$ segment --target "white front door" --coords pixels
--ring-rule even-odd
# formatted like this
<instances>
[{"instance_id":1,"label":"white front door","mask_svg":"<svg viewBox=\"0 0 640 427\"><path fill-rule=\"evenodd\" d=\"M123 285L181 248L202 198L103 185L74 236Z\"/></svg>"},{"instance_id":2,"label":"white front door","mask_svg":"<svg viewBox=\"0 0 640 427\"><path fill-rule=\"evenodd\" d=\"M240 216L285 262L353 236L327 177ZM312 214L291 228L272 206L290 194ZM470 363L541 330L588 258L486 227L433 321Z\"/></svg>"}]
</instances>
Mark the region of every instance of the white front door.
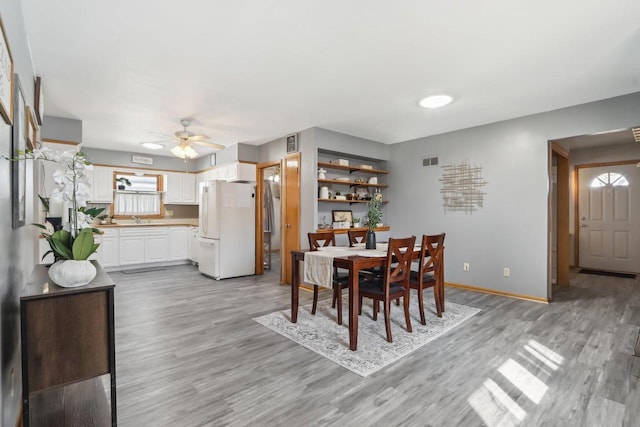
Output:
<instances>
[{"instance_id":1,"label":"white front door","mask_svg":"<svg viewBox=\"0 0 640 427\"><path fill-rule=\"evenodd\" d=\"M640 272L640 169L634 164L603 166L578 169L579 204L578 209L579 243L579 267L620 272Z\"/></svg>"}]
</instances>

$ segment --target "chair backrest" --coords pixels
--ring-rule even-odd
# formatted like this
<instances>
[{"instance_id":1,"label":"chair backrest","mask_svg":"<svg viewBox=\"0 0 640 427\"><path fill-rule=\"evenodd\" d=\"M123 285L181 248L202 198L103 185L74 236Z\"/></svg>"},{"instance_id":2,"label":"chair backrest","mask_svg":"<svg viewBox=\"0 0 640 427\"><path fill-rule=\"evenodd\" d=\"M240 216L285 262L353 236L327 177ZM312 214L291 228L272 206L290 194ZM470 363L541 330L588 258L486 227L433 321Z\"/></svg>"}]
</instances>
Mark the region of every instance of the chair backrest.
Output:
<instances>
[{"instance_id":1,"label":"chair backrest","mask_svg":"<svg viewBox=\"0 0 640 427\"><path fill-rule=\"evenodd\" d=\"M349 229L347 232L349 240L349 246L352 247L356 244L360 243L364 243L366 239L367 230L353 230Z\"/></svg>"},{"instance_id":2,"label":"chair backrest","mask_svg":"<svg viewBox=\"0 0 640 427\"><path fill-rule=\"evenodd\" d=\"M409 282L413 251L415 244L415 235L408 238L390 238L388 242L387 260L386 267L385 293L388 293L389 287L391 283L400 283L406 289L408 286Z\"/></svg>"},{"instance_id":3,"label":"chair backrest","mask_svg":"<svg viewBox=\"0 0 640 427\"><path fill-rule=\"evenodd\" d=\"M324 232L308 233L308 237L310 250L314 251L318 249L319 247L336 246L335 240L335 236L333 231L327 231L329 232Z\"/></svg>"},{"instance_id":4,"label":"chair backrest","mask_svg":"<svg viewBox=\"0 0 640 427\"><path fill-rule=\"evenodd\" d=\"M432 272L439 277L441 276L442 260L443 256L445 233L434 235L423 235L422 239L419 263L420 266L419 277L420 282L426 273Z\"/></svg>"}]
</instances>

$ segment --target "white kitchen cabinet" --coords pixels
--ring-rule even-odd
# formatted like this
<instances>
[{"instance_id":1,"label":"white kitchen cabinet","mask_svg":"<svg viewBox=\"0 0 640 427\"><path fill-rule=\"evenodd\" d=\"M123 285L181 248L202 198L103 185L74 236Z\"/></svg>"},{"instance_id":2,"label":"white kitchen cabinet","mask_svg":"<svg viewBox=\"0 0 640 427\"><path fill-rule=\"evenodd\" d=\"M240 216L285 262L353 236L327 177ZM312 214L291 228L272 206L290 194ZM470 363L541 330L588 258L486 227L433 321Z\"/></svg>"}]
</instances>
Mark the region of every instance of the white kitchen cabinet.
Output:
<instances>
[{"instance_id":1,"label":"white kitchen cabinet","mask_svg":"<svg viewBox=\"0 0 640 427\"><path fill-rule=\"evenodd\" d=\"M90 170L90 180L91 186L90 201L93 203L112 203L113 197L113 186L114 180L113 173L115 169L110 167L95 166L91 172Z\"/></svg>"},{"instance_id":2,"label":"white kitchen cabinet","mask_svg":"<svg viewBox=\"0 0 640 427\"><path fill-rule=\"evenodd\" d=\"M145 262L149 263L167 261L170 255L169 243L169 236L166 232L166 228L164 228L165 234L160 234L144 236L145 247L144 254L144 258Z\"/></svg>"},{"instance_id":3,"label":"white kitchen cabinet","mask_svg":"<svg viewBox=\"0 0 640 427\"><path fill-rule=\"evenodd\" d=\"M170 258L172 260L184 260L189 259L190 236L189 227L169 227L169 236Z\"/></svg>"},{"instance_id":4,"label":"white kitchen cabinet","mask_svg":"<svg viewBox=\"0 0 640 427\"><path fill-rule=\"evenodd\" d=\"M175 172L169 172L165 174L165 187L164 204L197 204L196 193L196 174Z\"/></svg>"},{"instance_id":5,"label":"white kitchen cabinet","mask_svg":"<svg viewBox=\"0 0 640 427\"><path fill-rule=\"evenodd\" d=\"M105 228L101 237L101 243L96 253L98 260L103 267L114 267L118 266L120 261L119 256L119 249L118 230L115 228Z\"/></svg>"},{"instance_id":6,"label":"white kitchen cabinet","mask_svg":"<svg viewBox=\"0 0 640 427\"><path fill-rule=\"evenodd\" d=\"M189 233L190 242L189 249L189 260L195 263L199 262L198 250L199 244L198 240L199 228L197 227L191 227Z\"/></svg>"},{"instance_id":7,"label":"white kitchen cabinet","mask_svg":"<svg viewBox=\"0 0 640 427\"><path fill-rule=\"evenodd\" d=\"M144 251L145 247L144 238L142 235L136 236L128 236L120 236L119 241L119 265L141 264L145 262Z\"/></svg>"}]
</instances>

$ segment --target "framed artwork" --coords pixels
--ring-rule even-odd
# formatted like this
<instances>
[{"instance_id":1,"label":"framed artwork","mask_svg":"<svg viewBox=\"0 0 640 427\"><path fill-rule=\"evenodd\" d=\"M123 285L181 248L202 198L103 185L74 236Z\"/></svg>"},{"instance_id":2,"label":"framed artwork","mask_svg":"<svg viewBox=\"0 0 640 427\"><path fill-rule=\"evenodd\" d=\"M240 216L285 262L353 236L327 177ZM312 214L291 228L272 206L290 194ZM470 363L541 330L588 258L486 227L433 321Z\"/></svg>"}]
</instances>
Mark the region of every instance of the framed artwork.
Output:
<instances>
[{"instance_id":1,"label":"framed artwork","mask_svg":"<svg viewBox=\"0 0 640 427\"><path fill-rule=\"evenodd\" d=\"M1 17L0 18L0 102L0 114L6 123L10 125L13 123L13 116L14 112L13 105L14 81L14 73L13 75L14 66L6 34Z\"/></svg>"},{"instance_id":2,"label":"framed artwork","mask_svg":"<svg viewBox=\"0 0 640 427\"><path fill-rule=\"evenodd\" d=\"M35 115L38 125L43 125L44 109L44 99L42 82L41 77L36 77L35 88L35 100L34 105Z\"/></svg>"},{"instance_id":3,"label":"framed artwork","mask_svg":"<svg viewBox=\"0 0 640 427\"><path fill-rule=\"evenodd\" d=\"M25 123L27 139L27 148L32 150L37 147L37 124L35 116L33 111L30 107L26 107L26 123Z\"/></svg>"},{"instance_id":4,"label":"framed artwork","mask_svg":"<svg viewBox=\"0 0 640 427\"><path fill-rule=\"evenodd\" d=\"M214 153L212 154L210 154L210 166L215 166L216 164L216 154Z\"/></svg>"},{"instance_id":5,"label":"framed artwork","mask_svg":"<svg viewBox=\"0 0 640 427\"><path fill-rule=\"evenodd\" d=\"M286 151L287 153L296 152L298 151L298 145L297 134L291 134L286 137Z\"/></svg>"},{"instance_id":6,"label":"framed artwork","mask_svg":"<svg viewBox=\"0 0 640 427\"><path fill-rule=\"evenodd\" d=\"M15 100L13 112L12 158L23 157L23 160L15 160L11 162L12 174L11 184L12 202L12 225L14 229L21 227L25 224L26 196L26 160L24 160L24 153L27 145L27 124L28 122L26 105L18 74L14 75Z\"/></svg>"},{"instance_id":7,"label":"framed artwork","mask_svg":"<svg viewBox=\"0 0 640 427\"><path fill-rule=\"evenodd\" d=\"M353 214L351 210L332 210L332 214L333 222L348 222L350 225L353 221Z\"/></svg>"},{"instance_id":8,"label":"framed artwork","mask_svg":"<svg viewBox=\"0 0 640 427\"><path fill-rule=\"evenodd\" d=\"M367 187L356 187L355 190L357 197L358 200L366 200L369 195L369 192Z\"/></svg>"}]
</instances>

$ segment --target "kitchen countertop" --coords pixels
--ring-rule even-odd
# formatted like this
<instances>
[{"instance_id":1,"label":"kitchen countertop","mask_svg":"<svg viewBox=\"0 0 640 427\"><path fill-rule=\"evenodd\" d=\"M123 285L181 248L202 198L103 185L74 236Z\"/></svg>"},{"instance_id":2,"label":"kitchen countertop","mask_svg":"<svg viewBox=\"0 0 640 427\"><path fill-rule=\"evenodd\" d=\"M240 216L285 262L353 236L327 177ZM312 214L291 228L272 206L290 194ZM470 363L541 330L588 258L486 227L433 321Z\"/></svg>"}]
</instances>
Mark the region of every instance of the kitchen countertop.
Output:
<instances>
[{"instance_id":1,"label":"kitchen countertop","mask_svg":"<svg viewBox=\"0 0 640 427\"><path fill-rule=\"evenodd\" d=\"M169 223L153 221L154 222L147 222L143 221L140 223L132 223L128 222L124 223L108 224L104 224L96 225L96 228L104 228L127 227L155 227L159 226L163 227L170 226L198 226L197 222L195 223L190 221L178 222L173 222Z\"/></svg>"}]
</instances>

